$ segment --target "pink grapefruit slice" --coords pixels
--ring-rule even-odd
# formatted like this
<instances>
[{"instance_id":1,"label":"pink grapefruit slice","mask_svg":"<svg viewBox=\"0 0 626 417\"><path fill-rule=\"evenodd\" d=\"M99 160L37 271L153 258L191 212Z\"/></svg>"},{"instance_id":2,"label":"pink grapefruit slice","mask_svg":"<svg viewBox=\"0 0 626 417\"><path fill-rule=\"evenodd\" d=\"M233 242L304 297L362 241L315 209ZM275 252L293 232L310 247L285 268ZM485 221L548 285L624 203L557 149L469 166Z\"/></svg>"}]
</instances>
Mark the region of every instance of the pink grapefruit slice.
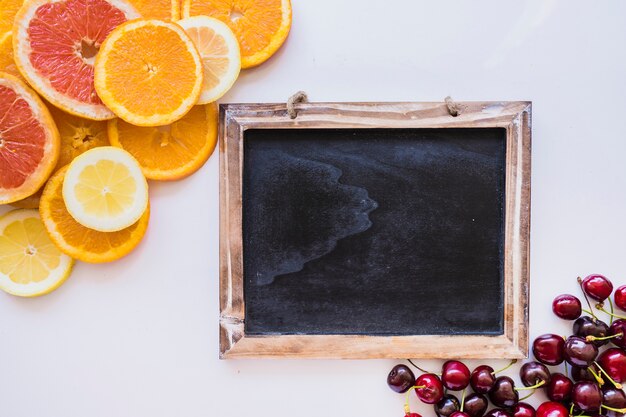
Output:
<instances>
[{"instance_id":1,"label":"pink grapefruit slice","mask_svg":"<svg viewBox=\"0 0 626 417\"><path fill-rule=\"evenodd\" d=\"M55 124L48 110L37 94L16 77L5 73L0 73L0 204L11 203L25 198L35 193L45 182L51 174L56 164L59 155L60 143L60 136Z\"/></svg>"},{"instance_id":2,"label":"pink grapefruit slice","mask_svg":"<svg viewBox=\"0 0 626 417\"><path fill-rule=\"evenodd\" d=\"M95 57L103 41L112 30L125 21L140 17L132 5L125 0L26 0L16 16L13 28L13 46L17 67L33 88L54 105L71 114L95 120L111 119L115 116L102 102L98 96L94 87L94 67Z\"/></svg>"}]
</instances>

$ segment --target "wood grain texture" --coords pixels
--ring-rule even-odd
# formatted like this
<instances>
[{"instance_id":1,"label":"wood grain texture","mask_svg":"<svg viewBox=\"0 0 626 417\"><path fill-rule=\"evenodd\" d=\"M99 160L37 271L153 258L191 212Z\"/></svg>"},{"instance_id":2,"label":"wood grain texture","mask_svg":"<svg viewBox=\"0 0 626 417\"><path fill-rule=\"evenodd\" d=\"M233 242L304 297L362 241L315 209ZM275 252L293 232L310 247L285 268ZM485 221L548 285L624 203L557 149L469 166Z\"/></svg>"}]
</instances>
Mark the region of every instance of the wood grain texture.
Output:
<instances>
[{"instance_id":1,"label":"wood grain texture","mask_svg":"<svg viewBox=\"0 0 626 417\"><path fill-rule=\"evenodd\" d=\"M392 358L522 358L528 355L529 249L530 217L531 108L530 102L458 102L460 113L456 118L449 114L445 103L306 103L296 105L298 118L290 119L285 104L228 104L220 107L220 357L225 358ZM507 133L504 275L504 334L497 336L361 336L339 335L311 336L307 335L245 336L245 306L243 286L242 201L243 136L246 129L369 128L454 128L493 127L505 128Z\"/></svg>"}]
</instances>

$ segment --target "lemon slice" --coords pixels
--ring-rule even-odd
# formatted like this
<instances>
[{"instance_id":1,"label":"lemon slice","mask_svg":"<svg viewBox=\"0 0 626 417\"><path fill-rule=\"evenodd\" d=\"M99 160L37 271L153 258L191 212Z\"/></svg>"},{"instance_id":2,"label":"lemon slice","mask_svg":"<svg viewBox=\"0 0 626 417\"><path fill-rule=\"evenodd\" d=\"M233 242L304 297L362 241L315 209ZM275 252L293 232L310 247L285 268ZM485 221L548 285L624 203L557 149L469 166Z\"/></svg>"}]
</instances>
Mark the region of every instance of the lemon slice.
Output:
<instances>
[{"instance_id":1,"label":"lemon slice","mask_svg":"<svg viewBox=\"0 0 626 417\"><path fill-rule=\"evenodd\" d=\"M59 251L50 239L37 210L18 209L9 212L0 218L0 288L6 292L17 296L30 297L46 294L57 288L66 280L70 273L74 262L72 258Z\"/></svg>"},{"instance_id":2,"label":"lemon slice","mask_svg":"<svg viewBox=\"0 0 626 417\"><path fill-rule=\"evenodd\" d=\"M232 30L220 20L206 16L194 16L176 22L182 27L192 40L200 54L203 70L203 81L201 94L197 104L205 104L215 101L224 95L232 86L238 77L241 67L241 60L238 40Z\"/></svg>"},{"instance_id":3,"label":"lemon slice","mask_svg":"<svg viewBox=\"0 0 626 417\"><path fill-rule=\"evenodd\" d=\"M64 179L62 193L67 210L76 221L85 227L102 232L112 232L119 231L132 225L139 220L147 208L148 204L148 186L139 164L127 151L110 146L105 146L91 149L74 159L69 166Z\"/></svg>"}]
</instances>

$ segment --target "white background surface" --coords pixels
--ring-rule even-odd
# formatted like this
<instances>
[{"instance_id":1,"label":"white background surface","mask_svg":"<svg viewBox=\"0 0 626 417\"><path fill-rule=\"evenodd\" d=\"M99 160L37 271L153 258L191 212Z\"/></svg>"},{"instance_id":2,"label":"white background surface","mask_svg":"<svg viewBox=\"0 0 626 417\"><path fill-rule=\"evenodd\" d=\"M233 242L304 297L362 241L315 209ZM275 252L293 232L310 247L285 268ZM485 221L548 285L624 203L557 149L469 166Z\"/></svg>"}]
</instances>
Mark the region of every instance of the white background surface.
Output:
<instances>
[{"instance_id":1,"label":"white background surface","mask_svg":"<svg viewBox=\"0 0 626 417\"><path fill-rule=\"evenodd\" d=\"M626 283L626 193L626 137L623 124L626 115L625 2L617 1L598 2L541 0L523 1L293 0L294 19L290 38L276 56L258 69L246 71L223 102L282 102L299 88L308 92L312 101L439 101L449 94L460 100L533 100L533 145L531 289L531 337L547 332L567 333L569 325L552 317L549 303L558 292L576 292L575 277L597 271L608 276L617 284ZM66 284L50 295L30 301L0 294L0 417L250 416L270 417L315 416L401 417L403 398L386 388L385 375L397 361L218 361L218 161L216 155L195 176L174 184L151 184L152 218L148 233L140 248L124 260L108 265L79 264ZM424 366L436 369L440 362L423 361ZM424 417L434 415L429 408L421 407ZM428 320L428 310L414 320Z\"/></svg>"}]
</instances>

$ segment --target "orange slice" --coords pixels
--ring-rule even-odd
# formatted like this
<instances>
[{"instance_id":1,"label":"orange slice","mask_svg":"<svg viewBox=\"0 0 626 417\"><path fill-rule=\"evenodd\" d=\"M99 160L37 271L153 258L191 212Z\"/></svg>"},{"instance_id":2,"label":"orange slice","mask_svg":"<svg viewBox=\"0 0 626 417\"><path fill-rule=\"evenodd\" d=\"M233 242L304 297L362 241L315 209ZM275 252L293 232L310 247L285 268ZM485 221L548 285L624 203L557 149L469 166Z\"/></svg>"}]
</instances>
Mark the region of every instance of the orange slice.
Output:
<instances>
[{"instance_id":1,"label":"orange slice","mask_svg":"<svg viewBox=\"0 0 626 417\"><path fill-rule=\"evenodd\" d=\"M207 160L215 148L217 137L218 114L216 103L202 106L196 106L185 116L180 120L167 127L138 127L118 119L111 120L108 127L111 144L126 150L137 159L145 176L150 179L159 180L176 180L187 176L198 170Z\"/></svg>"},{"instance_id":2,"label":"orange slice","mask_svg":"<svg viewBox=\"0 0 626 417\"><path fill-rule=\"evenodd\" d=\"M23 4L23 0L0 0L0 33L4 33L12 30L13 25L15 16L17 12Z\"/></svg>"},{"instance_id":3,"label":"orange slice","mask_svg":"<svg viewBox=\"0 0 626 417\"><path fill-rule=\"evenodd\" d=\"M261 64L274 54L284 42L288 35L291 27L292 12L290 0L183 0L182 7L183 18L200 15L205 15L219 19L228 25L233 30L240 44L242 63L242 68L249 68Z\"/></svg>"},{"instance_id":4,"label":"orange slice","mask_svg":"<svg viewBox=\"0 0 626 417\"><path fill-rule=\"evenodd\" d=\"M54 122L47 108L35 93L21 81L15 77L5 73L0 73L0 204L9 203L20 200L33 194L41 187L51 174L58 159L60 143L59 134Z\"/></svg>"},{"instance_id":5,"label":"orange slice","mask_svg":"<svg viewBox=\"0 0 626 417\"><path fill-rule=\"evenodd\" d=\"M191 38L197 48L202 60L203 68L203 85L198 104L206 104L217 100L225 94L232 86L240 73L241 63L238 41L230 28L218 19L202 16L194 16L178 22Z\"/></svg>"},{"instance_id":6,"label":"orange slice","mask_svg":"<svg viewBox=\"0 0 626 417\"><path fill-rule=\"evenodd\" d=\"M12 36L12 32L8 32L4 34L4 36L0 37L0 71L8 73L17 77L21 79L22 77L15 63L13 53Z\"/></svg>"},{"instance_id":7,"label":"orange slice","mask_svg":"<svg viewBox=\"0 0 626 417\"><path fill-rule=\"evenodd\" d=\"M134 6L141 16L145 18L176 21L180 19L180 9L178 0L130 0L131 4Z\"/></svg>"},{"instance_id":8,"label":"orange slice","mask_svg":"<svg viewBox=\"0 0 626 417\"><path fill-rule=\"evenodd\" d=\"M95 87L102 100L114 113L127 122L141 126L156 126L169 124L179 119L187 113L198 100L202 87L202 64L198 52L189 37L180 26L174 23L150 19L138 19L121 25L112 32L102 45L95 64Z\"/></svg>"},{"instance_id":9,"label":"orange slice","mask_svg":"<svg viewBox=\"0 0 626 417\"><path fill-rule=\"evenodd\" d=\"M112 30L120 24L139 15L129 3L123 0L27 0L16 16L13 31L13 45L16 64L24 77L33 88L54 105L72 114L96 120L112 119L114 115L102 102L96 92L93 81L95 57L103 41Z\"/></svg>"},{"instance_id":10,"label":"orange slice","mask_svg":"<svg viewBox=\"0 0 626 417\"><path fill-rule=\"evenodd\" d=\"M146 232L150 215L149 207L135 224L116 232L100 232L84 227L74 220L67 210L62 195L63 181L68 167L64 167L51 177L44 189L39 210L45 226L51 239L62 252L76 259L86 262L95 263L110 262L121 258L131 252L141 241Z\"/></svg>"}]
</instances>

